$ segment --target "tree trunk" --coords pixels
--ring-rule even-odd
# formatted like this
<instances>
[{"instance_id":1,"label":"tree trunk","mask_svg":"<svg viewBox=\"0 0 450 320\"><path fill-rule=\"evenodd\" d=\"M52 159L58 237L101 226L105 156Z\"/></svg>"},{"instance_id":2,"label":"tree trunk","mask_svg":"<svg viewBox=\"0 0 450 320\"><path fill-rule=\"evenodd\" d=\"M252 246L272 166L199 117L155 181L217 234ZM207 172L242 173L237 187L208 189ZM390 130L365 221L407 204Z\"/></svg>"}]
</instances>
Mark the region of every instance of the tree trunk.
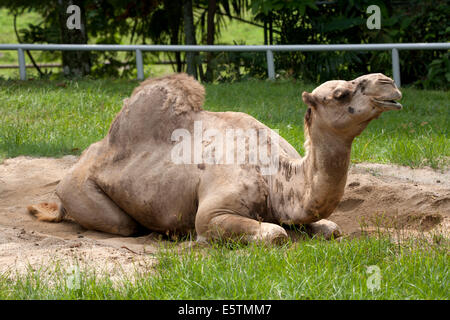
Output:
<instances>
[{"instance_id":1,"label":"tree trunk","mask_svg":"<svg viewBox=\"0 0 450 320\"><path fill-rule=\"evenodd\" d=\"M192 2L192 0L184 0L183 7L184 23L185 45L196 45L195 29L194 24ZM187 52L186 55L187 69L187 73L197 79L196 56L196 52Z\"/></svg>"},{"instance_id":2,"label":"tree trunk","mask_svg":"<svg viewBox=\"0 0 450 320\"><path fill-rule=\"evenodd\" d=\"M263 26L264 34L264 45L267 45L268 43L268 35L267 37L268 28L267 17L265 17L264 20L264 28Z\"/></svg>"},{"instance_id":3,"label":"tree trunk","mask_svg":"<svg viewBox=\"0 0 450 320\"><path fill-rule=\"evenodd\" d=\"M269 44L272 45L273 45L273 21L272 14L270 11L269 16Z\"/></svg>"},{"instance_id":4,"label":"tree trunk","mask_svg":"<svg viewBox=\"0 0 450 320\"><path fill-rule=\"evenodd\" d=\"M179 45L179 34L182 16L182 9L177 1L170 0L164 0L164 8L167 10L169 22L170 36L170 45ZM182 72L181 52L175 52L176 68L177 72Z\"/></svg>"},{"instance_id":5,"label":"tree trunk","mask_svg":"<svg viewBox=\"0 0 450 320\"><path fill-rule=\"evenodd\" d=\"M182 72L182 68L181 53L177 51L176 53L175 51L175 58L177 67L176 69L178 73L181 72ZM172 34L172 35L171 45L177 45L179 44L177 35Z\"/></svg>"},{"instance_id":6,"label":"tree trunk","mask_svg":"<svg viewBox=\"0 0 450 320\"><path fill-rule=\"evenodd\" d=\"M87 39L88 39L86 27L86 20L84 4L84 0L58 0L59 25L60 27L61 43L66 44L87 44ZM65 76L84 76L89 74L91 65L90 62L90 53L87 51L62 51L62 57L63 71ZM67 8L71 5L77 5L80 9L80 29L69 29L66 22L71 15L71 13L67 13Z\"/></svg>"},{"instance_id":7,"label":"tree trunk","mask_svg":"<svg viewBox=\"0 0 450 320\"><path fill-rule=\"evenodd\" d=\"M207 45L213 45L214 43L215 31L215 15L217 7L217 5L216 0L209 0L208 5L207 28ZM207 65L206 78L208 82L212 82L213 80L213 70L212 61L213 55L210 51L207 54Z\"/></svg>"}]
</instances>

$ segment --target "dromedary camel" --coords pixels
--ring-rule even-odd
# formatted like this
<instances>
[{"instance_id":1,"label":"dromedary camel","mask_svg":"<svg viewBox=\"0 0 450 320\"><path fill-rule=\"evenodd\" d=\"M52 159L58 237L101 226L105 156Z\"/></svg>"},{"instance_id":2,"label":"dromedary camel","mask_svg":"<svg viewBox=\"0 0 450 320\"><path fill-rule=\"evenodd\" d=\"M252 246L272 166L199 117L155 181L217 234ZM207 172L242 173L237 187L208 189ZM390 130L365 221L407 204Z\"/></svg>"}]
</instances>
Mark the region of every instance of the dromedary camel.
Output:
<instances>
[{"instance_id":1,"label":"dromedary camel","mask_svg":"<svg viewBox=\"0 0 450 320\"><path fill-rule=\"evenodd\" d=\"M198 241L236 238L246 241L278 242L289 237L282 225L304 225L315 234L320 234L327 238L340 235L340 227L327 219L337 206L344 192L353 139L363 131L369 123L384 111L403 108L397 101L402 96L393 81L382 74L368 74L351 81L329 81L319 86L311 93L303 92L302 97L307 106L304 121L306 155L302 158L288 142L266 126L247 114L236 112L211 112L203 110L204 87L184 73L143 81L134 91L114 120L105 138L86 149L79 160L57 186L56 193L62 204L46 203L29 206L28 210L40 220L58 222L67 214L85 228L126 236L132 235L142 228L163 233L186 233L196 230ZM179 163L174 157L180 149L180 135L174 135L175 132L204 134L208 129L225 135L228 129L255 130L260 138L262 129L271 133L261 140L272 158L276 150L276 172L262 172L267 163L259 160L251 162L250 147L232 149L231 154L245 156L245 163L220 163L213 157L212 161L197 161ZM200 142L202 158L212 140L207 139ZM185 157L193 149L188 142ZM209 152L219 152L210 147Z\"/></svg>"}]
</instances>

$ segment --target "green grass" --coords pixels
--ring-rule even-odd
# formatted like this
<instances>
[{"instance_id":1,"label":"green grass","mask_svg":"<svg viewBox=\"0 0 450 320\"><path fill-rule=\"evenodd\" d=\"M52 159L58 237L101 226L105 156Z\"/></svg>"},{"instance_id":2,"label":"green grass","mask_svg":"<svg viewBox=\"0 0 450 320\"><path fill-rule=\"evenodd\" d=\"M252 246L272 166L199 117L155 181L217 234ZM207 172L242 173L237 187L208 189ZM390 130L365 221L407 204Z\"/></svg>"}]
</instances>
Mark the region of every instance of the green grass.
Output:
<instances>
[{"instance_id":1,"label":"green grass","mask_svg":"<svg viewBox=\"0 0 450 320\"><path fill-rule=\"evenodd\" d=\"M158 262L152 269L142 273L128 274L113 282L109 276L81 267L79 287L70 288L66 271L58 265L45 269L31 270L22 275L0 275L0 299L448 299L450 295L448 273L448 248L429 244L425 247L414 244L395 245L386 238L362 238L337 242L315 240L299 243L287 244L282 247L268 247L260 245L241 246L237 245L230 246L218 245L205 249L185 249L181 252L175 248L162 249L156 255ZM367 270L368 266L378 266L381 275L378 289L371 290L367 285L375 275Z\"/></svg>"},{"instance_id":2,"label":"green grass","mask_svg":"<svg viewBox=\"0 0 450 320\"><path fill-rule=\"evenodd\" d=\"M87 80L58 82L41 80L23 82L17 81L0 81L0 158L13 157L21 155L44 156L61 156L67 154L78 154L92 143L104 137L114 116L121 108L123 99L129 96L137 82L129 80ZM398 111L389 111L373 122L353 143L352 162L363 162L391 163L415 167L427 165L436 168L448 168L450 156L450 104L450 93L439 91L424 91L406 88L402 89L404 110ZM281 134L288 141L303 155L303 116L306 108L301 99L302 90L312 91L313 85L284 81L271 82L265 81L249 81L232 84L207 85L206 109L217 111L240 111L248 113L272 128L279 129Z\"/></svg>"}]
</instances>

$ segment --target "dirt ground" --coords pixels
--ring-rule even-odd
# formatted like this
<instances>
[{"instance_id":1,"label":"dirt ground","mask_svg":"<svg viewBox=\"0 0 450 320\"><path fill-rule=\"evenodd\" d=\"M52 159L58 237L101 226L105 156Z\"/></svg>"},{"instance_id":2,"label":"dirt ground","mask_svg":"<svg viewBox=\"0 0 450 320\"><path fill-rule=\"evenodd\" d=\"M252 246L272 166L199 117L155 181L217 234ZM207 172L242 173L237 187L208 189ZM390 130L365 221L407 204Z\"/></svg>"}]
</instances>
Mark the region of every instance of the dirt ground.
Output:
<instances>
[{"instance_id":1,"label":"dirt ground","mask_svg":"<svg viewBox=\"0 0 450 320\"><path fill-rule=\"evenodd\" d=\"M21 272L30 267L36 269L55 261L66 265L81 262L93 267L97 270L102 270L113 276L124 271L145 270L156 262L154 254L159 249L158 235L154 233L139 237L119 237L108 234L86 230L74 222L51 223L39 222L25 211L27 205L56 199L54 192L57 183L77 160L76 156L66 156L59 159L21 157L4 160L0 165L0 274L4 272ZM388 165L363 163L351 166L345 194L339 206L330 218L341 226L346 237L359 236L363 230L373 230L381 228L410 231L419 234L438 232L447 235L450 229L450 170L436 171L428 168L418 169Z\"/></svg>"}]
</instances>

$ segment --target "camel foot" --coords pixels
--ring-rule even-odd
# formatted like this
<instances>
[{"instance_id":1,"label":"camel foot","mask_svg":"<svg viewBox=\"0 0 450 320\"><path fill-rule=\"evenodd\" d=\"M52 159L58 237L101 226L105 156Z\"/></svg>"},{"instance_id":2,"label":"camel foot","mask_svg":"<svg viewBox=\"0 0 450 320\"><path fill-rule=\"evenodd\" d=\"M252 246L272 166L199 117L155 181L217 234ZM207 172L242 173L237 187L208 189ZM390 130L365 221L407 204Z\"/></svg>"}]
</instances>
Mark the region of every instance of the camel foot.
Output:
<instances>
[{"instance_id":1,"label":"camel foot","mask_svg":"<svg viewBox=\"0 0 450 320\"><path fill-rule=\"evenodd\" d=\"M285 229L278 225L270 223L266 223L262 222L258 234L254 235L251 240L258 242L262 242L268 244L277 244L277 245L285 243L289 238Z\"/></svg>"},{"instance_id":2,"label":"camel foot","mask_svg":"<svg viewBox=\"0 0 450 320\"><path fill-rule=\"evenodd\" d=\"M323 219L317 222L311 223L306 225L306 229L308 233L309 234L314 237L322 237L327 240L334 239L335 239L343 235L341 228L335 223L331 221Z\"/></svg>"},{"instance_id":3,"label":"camel foot","mask_svg":"<svg viewBox=\"0 0 450 320\"><path fill-rule=\"evenodd\" d=\"M208 247L211 243L206 237L199 235L198 234L195 241L190 241L189 246L194 247Z\"/></svg>"},{"instance_id":4,"label":"camel foot","mask_svg":"<svg viewBox=\"0 0 450 320\"><path fill-rule=\"evenodd\" d=\"M64 209L60 208L57 203L49 203L45 202L34 205L27 206L28 213L36 217L39 221L54 222L60 222L64 219L65 213Z\"/></svg>"}]
</instances>

